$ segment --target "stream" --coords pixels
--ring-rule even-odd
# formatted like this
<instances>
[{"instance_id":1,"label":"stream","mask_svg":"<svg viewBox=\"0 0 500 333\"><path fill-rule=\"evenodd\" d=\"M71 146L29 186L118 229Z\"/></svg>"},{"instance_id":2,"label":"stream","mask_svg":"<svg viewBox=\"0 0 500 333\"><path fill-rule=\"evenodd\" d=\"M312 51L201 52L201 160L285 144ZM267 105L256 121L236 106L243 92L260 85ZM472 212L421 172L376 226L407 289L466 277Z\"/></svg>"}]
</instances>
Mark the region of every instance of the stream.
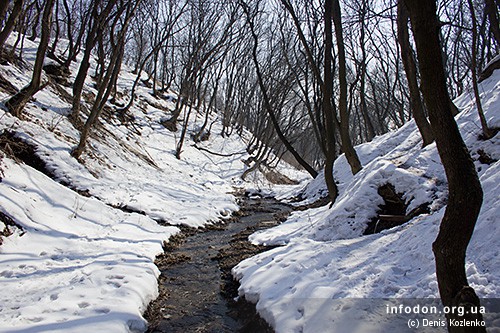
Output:
<instances>
[{"instance_id":1,"label":"stream","mask_svg":"<svg viewBox=\"0 0 500 333\"><path fill-rule=\"evenodd\" d=\"M161 272L159 282L160 296L150 304L144 316L149 322L149 332L274 332L255 312L255 306L242 299L236 300L238 283L231 278L231 268L241 261L270 248L250 244L247 239L249 235L257 230L272 227L283 221L291 211L291 207L272 198L240 196L239 200L240 210L234 214L231 220L199 230L186 228L168 243L164 253L157 257L156 263Z\"/></svg>"}]
</instances>

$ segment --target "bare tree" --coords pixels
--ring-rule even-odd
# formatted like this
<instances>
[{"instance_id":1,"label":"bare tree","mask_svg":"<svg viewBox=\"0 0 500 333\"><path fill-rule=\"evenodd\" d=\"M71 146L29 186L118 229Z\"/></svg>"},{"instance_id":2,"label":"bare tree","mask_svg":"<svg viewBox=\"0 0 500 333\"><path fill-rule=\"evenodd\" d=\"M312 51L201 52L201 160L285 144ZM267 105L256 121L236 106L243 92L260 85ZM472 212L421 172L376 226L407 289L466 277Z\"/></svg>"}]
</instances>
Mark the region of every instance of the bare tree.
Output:
<instances>
[{"instance_id":1,"label":"bare tree","mask_svg":"<svg viewBox=\"0 0 500 333\"><path fill-rule=\"evenodd\" d=\"M489 139L496 135L498 130L494 130L489 127L482 107L481 98L479 92L477 72L477 39L478 41L477 32L477 22L476 15L474 7L472 0L467 0L470 12L471 19L472 23L472 33L471 58L471 62L472 82L476 105L482 129L484 139Z\"/></svg>"},{"instance_id":2,"label":"bare tree","mask_svg":"<svg viewBox=\"0 0 500 333\"><path fill-rule=\"evenodd\" d=\"M79 144L72 150L71 155L78 159L84 151L91 129L96 123L113 89L119 74L123 57L127 32L131 20L135 12L141 1L139 0L134 2L121 2L113 21L110 32L110 39L112 50L109 63L105 71L105 73L99 85L97 94L89 116L86 121L82 129L80 136ZM115 36L115 30L119 24L120 27Z\"/></svg>"},{"instance_id":3,"label":"bare tree","mask_svg":"<svg viewBox=\"0 0 500 333\"><path fill-rule=\"evenodd\" d=\"M226 3L210 4L202 0L198 0L198 2L189 9L189 18L192 23L187 32L187 38L186 42L187 48L185 55L187 58L184 63L183 76L181 83L181 93L182 99L178 101L175 112L169 122L174 126L182 111L187 105L188 107L181 131L181 135L176 148L176 157L180 158L184 141L187 131L188 121L194 106L199 110L202 102L204 87L203 81L212 66L225 57L228 45L232 44L233 26L236 20L238 7L234 5L227 7L227 15L221 15L222 10L222 6L226 7Z\"/></svg>"},{"instance_id":4,"label":"bare tree","mask_svg":"<svg viewBox=\"0 0 500 333\"><path fill-rule=\"evenodd\" d=\"M367 18L371 10L370 4L367 0L351 1L345 4L352 7L352 13L347 14L354 17L353 28L346 34L347 42L344 43L349 47L348 43L351 42L350 46L353 60L356 70L356 77L351 84L349 96L352 103L349 109L350 111L353 104L357 104L356 109L361 117L362 121L359 121L359 136L364 136L363 141L370 141L375 137L376 133L368 108L368 92L366 86L367 75L369 62L373 58L368 54L370 45L369 42L369 36L372 32L368 25L369 21ZM354 96L356 87L359 81L359 99ZM359 37L357 40L353 37L359 32ZM360 56L356 57L357 50L359 50Z\"/></svg>"},{"instance_id":5,"label":"bare tree","mask_svg":"<svg viewBox=\"0 0 500 333\"><path fill-rule=\"evenodd\" d=\"M65 16L64 21L66 25L66 35L68 43L66 60L65 58L63 65L65 68L69 68L69 66L76 58L80 51L82 41L86 31L86 26L90 19L92 9L91 5L86 5L83 0L73 2L72 7L70 7L67 0L63 0L63 4ZM77 29L77 23L79 24Z\"/></svg>"},{"instance_id":6,"label":"bare tree","mask_svg":"<svg viewBox=\"0 0 500 333\"><path fill-rule=\"evenodd\" d=\"M23 0L15 0L12 10L8 18L5 23L3 28L0 32L0 55L2 51L5 42L13 30L15 26L17 20L21 12L22 12ZM10 1L4 0L2 3L2 7L0 7L0 12L2 19L7 11L8 5Z\"/></svg>"},{"instance_id":7,"label":"bare tree","mask_svg":"<svg viewBox=\"0 0 500 333\"><path fill-rule=\"evenodd\" d=\"M338 64L339 86L340 87L339 98L340 127L341 147L351 168L352 173L355 174L363 168L354 148L353 147L349 131L349 116L347 104L347 78L345 52L342 25L341 12L339 0L333 0L333 7L332 16L335 29L336 41L338 52ZM325 0L328 1L332 1L332 0Z\"/></svg>"},{"instance_id":8,"label":"bare tree","mask_svg":"<svg viewBox=\"0 0 500 333\"><path fill-rule=\"evenodd\" d=\"M334 203L338 195L338 189L333 174L333 169L335 157L335 141L334 118L334 113L332 104L333 96L333 84L332 61L333 38L332 33L333 4L331 0L325 0L324 10L325 32L324 80L323 99L323 112L325 116L326 138L326 157L324 173L325 179L327 186L331 203Z\"/></svg>"},{"instance_id":9,"label":"bare tree","mask_svg":"<svg viewBox=\"0 0 500 333\"><path fill-rule=\"evenodd\" d=\"M91 53L98 39L98 36L102 36L105 24L109 18L109 15L117 0L111 0L107 2L103 9L99 11L102 0L93 0L93 4L91 18L91 27L87 34L85 45L85 49L83 57L80 63L80 66L73 85L73 100L72 111L70 118L77 127L80 127L80 115L81 99L86 76L90 67L90 63Z\"/></svg>"},{"instance_id":10,"label":"bare tree","mask_svg":"<svg viewBox=\"0 0 500 333\"><path fill-rule=\"evenodd\" d=\"M281 129L275 114L273 110L261 72L257 54L258 46L258 36L256 31L254 22L255 16L247 4L240 0L240 4L245 14L248 26L253 39L252 57L256 73L259 86L262 94L264 106L269 116L277 135L288 150L294 157L299 164L314 178L317 176L317 171L308 163L298 153L287 139Z\"/></svg>"},{"instance_id":11,"label":"bare tree","mask_svg":"<svg viewBox=\"0 0 500 333\"><path fill-rule=\"evenodd\" d=\"M10 112L17 117L21 118L21 114L24 107L31 98L42 88L41 81L43 63L48 46L50 35L52 13L54 2L54 0L47 0L43 11L41 36L40 43L38 47L31 81L27 86L23 88L6 102L6 105Z\"/></svg>"},{"instance_id":12,"label":"bare tree","mask_svg":"<svg viewBox=\"0 0 500 333\"><path fill-rule=\"evenodd\" d=\"M433 249L436 261L436 272L441 299L444 306L479 306L479 299L472 288L468 285L465 269L466 249L471 238L482 203L483 193L475 168L452 114L450 106L439 35L439 24L436 13L436 5L435 0L421 0L417 2L409 0L402 0L408 10L416 45L422 84L423 96L428 109L430 121L436 141L437 148L447 177L449 192L448 203L442 220L437 238L433 244ZM478 327L473 329L468 328L467 332L486 332L485 327ZM451 332L462 332L462 329L449 324L448 329ZM451 319L459 318L457 313L449 313L446 318ZM481 314L472 316L481 319Z\"/></svg>"},{"instance_id":13,"label":"bare tree","mask_svg":"<svg viewBox=\"0 0 500 333\"><path fill-rule=\"evenodd\" d=\"M0 24L0 26L2 26L4 22L6 17L5 17L7 13L8 8L11 1L9 0L8 1L4 1L0 2L0 21L2 24Z\"/></svg>"},{"instance_id":14,"label":"bare tree","mask_svg":"<svg viewBox=\"0 0 500 333\"><path fill-rule=\"evenodd\" d=\"M410 105L415 122L420 132L423 141L422 146L424 147L433 142L434 138L431 127L425 115L424 108L421 100L417 77L417 69L415 61L413 57L409 36L408 27L408 14L401 0L398 3L398 13L397 17L398 33L398 39L401 49L402 60L406 74L410 96Z\"/></svg>"},{"instance_id":15,"label":"bare tree","mask_svg":"<svg viewBox=\"0 0 500 333\"><path fill-rule=\"evenodd\" d=\"M494 0L484 0L485 4L485 8L484 10L486 15L487 15L490 25L490 29L492 32L496 42L499 47L500 45L500 27L499 18L498 1L496 5Z\"/></svg>"},{"instance_id":16,"label":"bare tree","mask_svg":"<svg viewBox=\"0 0 500 333\"><path fill-rule=\"evenodd\" d=\"M158 55L161 49L169 39L173 37L175 26L178 21L183 14L188 2L186 2L181 6L177 7L173 2L169 4L167 18L162 27L156 26L154 28L161 31L161 37L157 39L155 43L150 45L150 50L141 60L137 60L134 71L137 75L132 87L129 101L125 107L119 110L122 116L130 109L133 104L135 92L145 66L155 54ZM141 44L139 47L139 52L144 52L143 48L146 46ZM153 11L159 10L155 7L148 8ZM153 85L153 94L155 94L155 85ZM156 56L154 61L158 61L158 56Z\"/></svg>"}]
</instances>

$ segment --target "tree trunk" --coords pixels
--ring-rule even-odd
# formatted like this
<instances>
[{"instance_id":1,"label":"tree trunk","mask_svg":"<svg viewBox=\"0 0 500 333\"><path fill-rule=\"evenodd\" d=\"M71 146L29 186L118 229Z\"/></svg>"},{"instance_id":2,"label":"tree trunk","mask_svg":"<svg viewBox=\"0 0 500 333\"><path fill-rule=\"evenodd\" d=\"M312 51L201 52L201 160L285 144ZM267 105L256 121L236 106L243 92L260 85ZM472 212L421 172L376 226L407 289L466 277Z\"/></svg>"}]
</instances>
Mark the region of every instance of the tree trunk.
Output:
<instances>
[{"instance_id":1,"label":"tree trunk","mask_svg":"<svg viewBox=\"0 0 500 333\"><path fill-rule=\"evenodd\" d=\"M9 6L10 0L5 0L1 2L0 3L0 24L5 21L7 11Z\"/></svg>"},{"instance_id":2,"label":"tree trunk","mask_svg":"<svg viewBox=\"0 0 500 333\"><path fill-rule=\"evenodd\" d=\"M326 154L324 174L325 180L329 194L331 205L335 202L338 195L338 189L333 174L333 169L335 158L335 151L336 147L335 142L335 133L334 114L332 102L333 92L332 56L333 43L332 30L332 0L326 0L324 5L325 39L324 79L324 89L322 105L323 111L325 117L326 137Z\"/></svg>"},{"instance_id":3,"label":"tree trunk","mask_svg":"<svg viewBox=\"0 0 500 333\"><path fill-rule=\"evenodd\" d=\"M340 87L339 100L340 126L340 133L342 150L345 154L347 160L351 168L353 175L357 173L362 169L362 165L352 144L349 131L349 114L347 104L347 77L345 53L341 17L341 12L339 0L333 0L333 7L332 16L335 29L336 40L338 51L339 62L338 66L339 74L339 83Z\"/></svg>"},{"instance_id":4,"label":"tree trunk","mask_svg":"<svg viewBox=\"0 0 500 333\"><path fill-rule=\"evenodd\" d=\"M365 19L368 8L367 7L367 0L363 0L360 15L361 26L360 37L359 41L362 54L362 58L360 66L360 107L363 120L365 124L366 132L366 139L369 143L375 136L375 130L372 122L368 113L365 90L366 81L367 63L367 58L365 42Z\"/></svg>"},{"instance_id":5,"label":"tree trunk","mask_svg":"<svg viewBox=\"0 0 500 333\"><path fill-rule=\"evenodd\" d=\"M21 118L22 111L27 102L41 89L41 80L43 64L49 41L53 6L54 4L54 0L47 0L45 3L45 7L43 12L40 44L37 50L35 63L33 70L32 79L30 83L7 101L6 105L10 112L16 117Z\"/></svg>"},{"instance_id":6,"label":"tree trunk","mask_svg":"<svg viewBox=\"0 0 500 333\"><path fill-rule=\"evenodd\" d=\"M59 42L60 29L59 18L59 1L55 1L54 8L55 6L54 12L55 10L54 17L55 15L54 23L55 29L54 27L54 32L52 40L53 40L52 44L49 49L48 52L47 56L55 60L61 64L63 62L59 60L56 54L57 45Z\"/></svg>"},{"instance_id":7,"label":"tree trunk","mask_svg":"<svg viewBox=\"0 0 500 333\"><path fill-rule=\"evenodd\" d=\"M78 31L76 41L73 42L74 39L72 33L72 27L71 16L69 11L69 7L67 7L67 2L68 1L64 0L63 4L65 5L65 9L67 12L67 18L68 16L66 31L67 29L68 41L68 54L64 64L68 69L72 61L75 61L77 56L80 51L82 39L86 30L85 27L90 19L91 14L91 10L90 8L83 13L82 14L80 26L77 30Z\"/></svg>"},{"instance_id":8,"label":"tree trunk","mask_svg":"<svg viewBox=\"0 0 500 333\"><path fill-rule=\"evenodd\" d=\"M189 120L192 112L193 107L191 103L185 116L184 123L182 128L181 135L179 141L177 145L175 154L176 158L180 160L182 151L182 149L189 124Z\"/></svg>"},{"instance_id":9,"label":"tree trunk","mask_svg":"<svg viewBox=\"0 0 500 333\"><path fill-rule=\"evenodd\" d=\"M484 9L490 23L490 29L492 32L496 41L497 45L500 46L500 25L498 15L499 17L498 11L495 5L494 0L485 0L485 9Z\"/></svg>"},{"instance_id":10,"label":"tree trunk","mask_svg":"<svg viewBox=\"0 0 500 333\"><path fill-rule=\"evenodd\" d=\"M80 136L79 144L72 150L71 155L77 159L79 158L85 149L87 141L91 131L98 119L106 103L108 98L111 93L114 80L118 77L120 65L119 64L120 59L123 55L123 45L116 46L120 50L115 50L111 55L111 60L97 95L89 116L82 129Z\"/></svg>"},{"instance_id":11,"label":"tree trunk","mask_svg":"<svg viewBox=\"0 0 500 333\"><path fill-rule=\"evenodd\" d=\"M66 21L65 21L67 33L68 45L68 55L63 65L69 69L70 61L69 59L73 56L74 45L72 29L72 20L71 13L67 0L63 0L63 5L66 15ZM84 20L83 16L81 20Z\"/></svg>"},{"instance_id":12,"label":"tree trunk","mask_svg":"<svg viewBox=\"0 0 500 333\"><path fill-rule=\"evenodd\" d=\"M472 23L472 32L471 69L473 88L475 99L477 109L480 120L481 125L484 139L490 139L497 134L495 130L489 128L482 106L478 85L477 70L477 24L474 7L472 1L473 0L468 0Z\"/></svg>"},{"instance_id":13,"label":"tree trunk","mask_svg":"<svg viewBox=\"0 0 500 333\"><path fill-rule=\"evenodd\" d=\"M37 1L34 1L36 13L32 24L31 27L32 32L30 37L28 37L28 39L34 42L38 36L38 33L37 28L39 24L40 17L42 10L43 7L41 7L39 1L35 0Z\"/></svg>"},{"instance_id":14,"label":"tree trunk","mask_svg":"<svg viewBox=\"0 0 500 333\"><path fill-rule=\"evenodd\" d=\"M425 115L424 108L421 100L417 77L417 70L414 58L412 53L411 48L408 30L408 13L400 0L397 9L398 13L397 17L398 37L398 41L401 47L401 55L403 64L407 79L410 96L410 103L412 114L423 140L422 147L426 146L434 141L434 136L430 125Z\"/></svg>"},{"instance_id":15,"label":"tree trunk","mask_svg":"<svg viewBox=\"0 0 500 333\"><path fill-rule=\"evenodd\" d=\"M102 25L107 18L116 1L109 1L104 9L99 14L98 9L101 0L95 0L91 15L92 25L91 29L87 35L85 45L85 51L76 77L73 86L73 96L72 111L70 118L75 125L79 124L80 119L79 119L82 93L85 80L88 70L90 67L90 62L91 52L94 47L97 40L97 35L102 32L103 27Z\"/></svg>"},{"instance_id":16,"label":"tree trunk","mask_svg":"<svg viewBox=\"0 0 500 333\"><path fill-rule=\"evenodd\" d=\"M0 54L3 49L5 42L13 30L15 26L15 24L22 10L23 0L15 0L13 8L6 22L4 27L0 33ZM6 2L1 6L6 5L5 11L7 9L9 1L5 0L2 2Z\"/></svg>"},{"instance_id":17,"label":"tree trunk","mask_svg":"<svg viewBox=\"0 0 500 333\"><path fill-rule=\"evenodd\" d=\"M104 47L104 42L103 38L99 37L97 39L97 44L96 55L97 55L95 71L93 78L94 79L97 86L101 85L105 71L106 71L106 58L107 56L106 51Z\"/></svg>"},{"instance_id":18,"label":"tree trunk","mask_svg":"<svg viewBox=\"0 0 500 333\"><path fill-rule=\"evenodd\" d=\"M122 22L121 29L117 35L116 43L113 43L113 39L111 37L112 50L110 57L110 61L98 90L98 93L95 100L90 114L82 130L79 143L70 154L78 160L86 147L87 140L90 134L90 131L97 121L114 87L119 74L124 53L126 35L130 21L141 1L142 0L138 0L133 3L129 3L126 7L121 8L118 15L115 17L115 21L111 29L110 35L113 36L116 23L125 9L126 8L126 14Z\"/></svg>"},{"instance_id":19,"label":"tree trunk","mask_svg":"<svg viewBox=\"0 0 500 333\"><path fill-rule=\"evenodd\" d=\"M479 306L479 300L474 291L468 284L465 269L465 262L466 250L474 229L477 218L482 204L483 192L473 163L461 136L451 111L439 38L439 24L436 14L436 5L435 0L403 0L409 14L416 44L422 83L423 96L428 109L431 126L435 137L438 151L447 176L449 192L448 204L442 220L437 238L433 244L433 250L436 261L436 272L441 299L444 306L463 306L467 304ZM463 332L463 328L448 325L448 331L453 332ZM466 332L485 332L485 327L473 328L469 327ZM448 320L459 318L457 314L447 314ZM474 315L477 319L482 320L482 315Z\"/></svg>"}]
</instances>

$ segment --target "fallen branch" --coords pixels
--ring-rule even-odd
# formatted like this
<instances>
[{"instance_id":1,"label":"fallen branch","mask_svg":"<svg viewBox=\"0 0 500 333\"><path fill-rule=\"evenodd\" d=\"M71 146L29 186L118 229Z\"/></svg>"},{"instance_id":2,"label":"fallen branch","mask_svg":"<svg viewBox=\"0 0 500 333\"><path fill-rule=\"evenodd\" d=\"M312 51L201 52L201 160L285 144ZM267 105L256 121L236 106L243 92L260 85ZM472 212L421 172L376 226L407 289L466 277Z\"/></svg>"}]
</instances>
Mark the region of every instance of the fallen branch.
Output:
<instances>
[{"instance_id":1,"label":"fallen branch","mask_svg":"<svg viewBox=\"0 0 500 333\"><path fill-rule=\"evenodd\" d=\"M246 151L233 153L227 154L223 154L214 152L202 147L199 147L195 144L193 144L192 147L194 147L199 150L207 152L213 155L224 157L230 157L236 155L241 155L246 153Z\"/></svg>"},{"instance_id":2,"label":"fallen branch","mask_svg":"<svg viewBox=\"0 0 500 333\"><path fill-rule=\"evenodd\" d=\"M409 221L415 217L422 214L426 214L429 213L428 203L425 203L415 208L405 215L393 215L379 214L379 220L382 220L387 222L404 223L408 222Z\"/></svg>"}]
</instances>

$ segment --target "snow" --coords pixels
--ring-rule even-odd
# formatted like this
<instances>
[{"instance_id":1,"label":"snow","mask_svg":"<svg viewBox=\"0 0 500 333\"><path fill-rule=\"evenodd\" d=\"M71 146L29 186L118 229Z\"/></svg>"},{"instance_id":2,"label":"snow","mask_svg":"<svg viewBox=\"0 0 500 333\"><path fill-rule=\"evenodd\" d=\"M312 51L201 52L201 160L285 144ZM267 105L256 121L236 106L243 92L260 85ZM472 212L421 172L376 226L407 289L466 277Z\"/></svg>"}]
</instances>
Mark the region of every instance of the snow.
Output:
<instances>
[{"instance_id":1,"label":"snow","mask_svg":"<svg viewBox=\"0 0 500 333\"><path fill-rule=\"evenodd\" d=\"M16 232L9 237L2 237L0 248L0 332L29 332L52 331L79 332L142 332L148 327L142 316L149 302L157 296L157 279L160 273L154 263L155 256L163 252L162 244L179 231L178 225L200 227L230 216L238 207L233 192L244 185L240 177L246 167L242 160L248 157L245 140L237 135L223 138L219 135L222 129L221 120L212 117L213 126L210 139L196 145L219 154L234 154L229 157L221 157L195 148L189 136L186 140L180 161L173 155L181 132L171 133L160 124L161 119L169 117L174 105L171 98L154 98L147 87L139 86L137 90L138 99L128 114L134 118L133 124L122 124L116 117L102 116L98 131L93 131L81 163L69 155L78 142L80 134L68 121L71 104L50 86L38 92L24 110L25 120L20 120L7 113L3 104L10 95L0 89L0 133L8 131L36 148L36 155L43 160L56 181L28 166L17 162L6 156L0 159L5 176L0 184L0 211L14 219L24 230L8 227ZM25 39L24 66L0 65L0 73L19 89L29 82L37 44ZM119 90L127 96L121 101L126 102L135 76L123 70L118 81ZM202 114L189 124L188 137L204 120ZM259 174L254 174L259 183L246 183L250 188L269 187ZM92 79L87 77L84 94L96 94ZM73 79L78 69L78 64L73 64L71 70ZM64 87L67 93L71 96L71 87ZM5 224L0 222L0 232Z\"/></svg>"},{"instance_id":2,"label":"snow","mask_svg":"<svg viewBox=\"0 0 500 333\"><path fill-rule=\"evenodd\" d=\"M376 138L371 142L355 147L365 168L353 177L343 155L335 162L334 174L339 183L340 195L331 209L327 206L295 212L281 225L254 233L249 239L254 243L281 246L248 259L233 268L233 275L241 284L239 295L256 304L259 314L278 332L367 332L408 331L407 318L398 321L386 314L386 300L404 302L419 299L422 305L439 296L435 274L434 259L431 247L436 236L446 206L447 186L444 172L434 143L421 149L421 139L413 121L398 130ZM467 254L466 270L470 284L481 298L493 300L495 312L485 314L492 332L499 332L500 264L499 259L500 229L498 225L500 190L499 135L487 141L478 140L481 130L473 95L470 91L454 101L462 111L456 118L461 132L475 162L484 192L483 206ZM398 193L403 193L410 210L424 203L430 203L430 213L421 215L403 225L372 235L362 236L369 220L377 214L377 207L383 202L376 189L387 183L394 185ZM489 126L500 127L500 71L497 71L480 85L481 95ZM318 177L294 193L305 197L304 203L309 203L326 194L325 177ZM479 149L485 152L496 161L489 165L478 162ZM440 331L435 326L429 332Z\"/></svg>"},{"instance_id":3,"label":"snow","mask_svg":"<svg viewBox=\"0 0 500 333\"><path fill-rule=\"evenodd\" d=\"M0 297L2 324L0 332L10 332L23 329L53 331L65 328L74 332L144 330L146 324L141 315L148 303L157 296L156 282L159 272L153 262L156 253L162 252L162 241L178 231L176 227L162 227L148 217L134 213L125 213L110 207L96 199L83 197L28 167L5 159L5 177L0 185L1 208L22 224L25 233L5 238L0 250L0 279L2 286Z\"/></svg>"},{"instance_id":4,"label":"snow","mask_svg":"<svg viewBox=\"0 0 500 333\"><path fill-rule=\"evenodd\" d=\"M327 194L323 174L312 181L303 173L280 163L280 171L302 183L296 187L272 185L258 172L251 175L250 182L243 183L240 176L247 167L243 162L250 133L222 138L220 120L214 117L210 139L197 145L211 151L232 156L223 157L197 149L188 134L180 160L175 158L174 151L180 134L170 132L160 124L174 107L172 98L153 98L148 88L140 85L137 90L138 99L130 111L134 124L126 124L105 115L89 141L81 163L69 155L79 140L79 133L66 119L72 105L50 86L40 91L25 109L26 120L20 120L5 112L3 103L10 96L0 88L0 132L8 131L36 147L36 153L46 164L56 181L36 170L5 156L0 161L3 179L0 183L0 211L12 217L23 229L9 227L15 234L3 238L0 247L0 332L138 332L146 330L146 323L142 316L149 302L157 296L158 269L154 264L154 257L163 251L162 244L179 231L178 225L200 227L227 217L238 208L233 191L242 187L256 193L278 195L281 199L303 196L301 204L310 203ZM400 129L356 147L365 168L353 177L343 155L335 163L334 174L339 183L340 196L333 208L323 207L293 213L286 222L274 228L255 233L249 239L254 243L281 246L246 260L233 269L233 274L241 282L240 295L255 303L260 314L279 332L346 332L401 331L400 323L387 316L386 308L393 300L430 299L438 296L431 242L435 239L446 203L447 189L445 176L434 144L421 149L421 140L414 123L410 122ZM468 250L466 269L469 281L481 298L500 298L498 203L500 194L498 136L488 141L477 141L480 129L472 93L468 92L454 101L462 111L457 117L460 129L475 161L485 194L481 214ZM431 213L418 216L406 224L374 235L362 236L367 222L377 214L377 207L383 202L376 189L389 182L405 197L409 210L428 202ZM498 70L479 86L489 126L500 127L500 74ZM19 89L28 82L37 45L26 39L23 54L26 64L20 66L0 65L0 74ZM120 102L126 102L135 76L124 70L119 79L119 88L127 96ZM490 165L477 162L480 149L497 161ZM200 113L189 123L190 133L201 126L204 115ZM89 76L85 88L85 94L96 93ZM488 320L500 327L500 318L487 314ZM78 67L74 63L71 69L73 79Z\"/></svg>"}]
</instances>

